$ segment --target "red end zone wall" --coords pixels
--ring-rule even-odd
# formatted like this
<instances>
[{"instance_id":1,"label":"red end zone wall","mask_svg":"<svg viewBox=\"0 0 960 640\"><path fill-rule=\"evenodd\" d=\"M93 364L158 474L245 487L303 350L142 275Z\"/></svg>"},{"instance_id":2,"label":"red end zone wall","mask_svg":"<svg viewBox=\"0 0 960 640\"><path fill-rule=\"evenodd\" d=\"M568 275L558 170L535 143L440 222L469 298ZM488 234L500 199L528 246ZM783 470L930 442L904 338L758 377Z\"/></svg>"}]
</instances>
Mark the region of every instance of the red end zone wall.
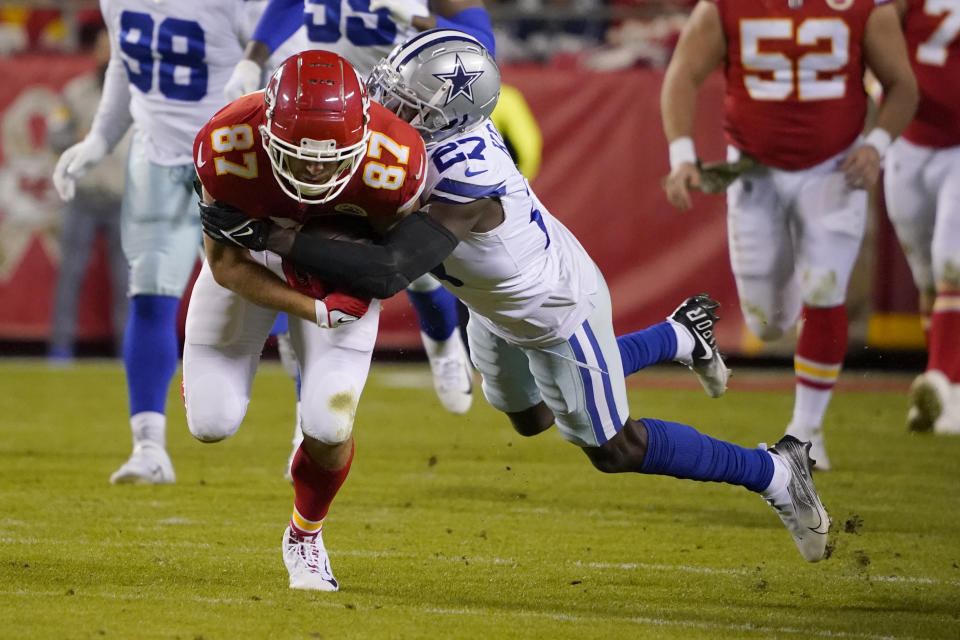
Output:
<instances>
[{"instance_id":1,"label":"red end zone wall","mask_svg":"<svg viewBox=\"0 0 960 640\"><path fill-rule=\"evenodd\" d=\"M529 66L504 68L504 81L522 90L544 134L543 163L533 186L548 209L572 229L602 269L611 291L617 332L629 332L662 320L686 296L706 290L723 304L717 338L726 353L752 353L756 348L745 331L727 255L723 196L696 196L694 210L681 213L668 206L660 184L669 167L659 114L660 72L640 69L608 73ZM56 239L60 205L49 178L57 157L45 148L44 118L58 91L70 79L93 68L91 62L77 57L36 57L0 58L0 76L5 79L0 105L0 341L46 339L58 258ZM868 295L877 309L903 312L909 324L909 275L897 264L897 244L881 233L873 241L881 247L871 267L880 278L870 278L874 291ZM79 339L110 339L108 278L101 251L96 253L85 281L78 328ZM724 158L724 145L718 122L722 107L723 79L718 74L709 79L700 94L696 134L698 151L706 161ZM379 343L382 348L420 348L416 319L404 293L384 303Z\"/></svg>"}]
</instances>

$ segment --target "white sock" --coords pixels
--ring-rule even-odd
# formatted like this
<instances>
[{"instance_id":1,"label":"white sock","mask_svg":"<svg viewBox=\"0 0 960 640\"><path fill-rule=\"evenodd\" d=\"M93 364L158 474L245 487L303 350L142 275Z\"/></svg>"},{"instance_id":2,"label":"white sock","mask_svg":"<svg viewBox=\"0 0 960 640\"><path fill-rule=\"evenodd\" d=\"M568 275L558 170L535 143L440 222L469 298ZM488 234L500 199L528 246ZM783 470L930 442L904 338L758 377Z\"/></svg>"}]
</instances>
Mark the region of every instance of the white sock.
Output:
<instances>
[{"instance_id":1,"label":"white sock","mask_svg":"<svg viewBox=\"0 0 960 640\"><path fill-rule=\"evenodd\" d=\"M159 445L160 447L165 448L165 441L166 419L165 415L161 413L149 411L144 411L133 415L130 419L131 428L133 435L134 444L145 441L149 441Z\"/></svg>"},{"instance_id":2,"label":"white sock","mask_svg":"<svg viewBox=\"0 0 960 640\"><path fill-rule=\"evenodd\" d=\"M795 402L793 412L792 423L799 429L813 431L817 430L821 427L824 416L832 396L832 389L828 390L818 389L797 383L795 393Z\"/></svg>"},{"instance_id":3,"label":"white sock","mask_svg":"<svg viewBox=\"0 0 960 640\"><path fill-rule=\"evenodd\" d=\"M671 318L668 318L667 321L673 329L676 336L677 347L677 351L673 359L684 363L689 364L692 358L692 353L695 346L695 339L689 330L685 327Z\"/></svg>"},{"instance_id":4,"label":"white sock","mask_svg":"<svg viewBox=\"0 0 960 640\"><path fill-rule=\"evenodd\" d=\"M788 466L781 456L768 453L774 463L774 472L769 485L760 494L766 499L771 499L777 504L781 504L790 500L788 489L791 476L791 472Z\"/></svg>"}]
</instances>

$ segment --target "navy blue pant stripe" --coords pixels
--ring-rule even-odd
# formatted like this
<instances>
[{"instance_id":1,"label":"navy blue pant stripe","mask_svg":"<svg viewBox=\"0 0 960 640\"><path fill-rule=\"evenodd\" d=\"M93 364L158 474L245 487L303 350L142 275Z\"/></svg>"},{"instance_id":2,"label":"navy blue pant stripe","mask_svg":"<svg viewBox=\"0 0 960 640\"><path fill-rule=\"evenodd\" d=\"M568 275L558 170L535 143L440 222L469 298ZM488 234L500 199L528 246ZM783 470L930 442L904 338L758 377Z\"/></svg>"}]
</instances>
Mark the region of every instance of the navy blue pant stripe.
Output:
<instances>
[{"instance_id":1,"label":"navy blue pant stripe","mask_svg":"<svg viewBox=\"0 0 960 640\"><path fill-rule=\"evenodd\" d=\"M582 367L578 367L584 386L588 412L591 418L592 427L598 443L603 444L606 440L606 436L604 432L597 405L594 397L593 384L589 369ZM570 337L569 342L576 358L579 362L586 363L584 352L576 335Z\"/></svg>"},{"instance_id":2,"label":"navy blue pant stripe","mask_svg":"<svg viewBox=\"0 0 960 640\"><path fill-rule=\"evenodd\" d=\"M622 427L614 398L612 386L610 379L610 373L595 335L587 321L582 324L588 339L596 355L599 367L606 373L601 374L604 392L613 427L617 432Z\"/></svg>"}]
</instances>

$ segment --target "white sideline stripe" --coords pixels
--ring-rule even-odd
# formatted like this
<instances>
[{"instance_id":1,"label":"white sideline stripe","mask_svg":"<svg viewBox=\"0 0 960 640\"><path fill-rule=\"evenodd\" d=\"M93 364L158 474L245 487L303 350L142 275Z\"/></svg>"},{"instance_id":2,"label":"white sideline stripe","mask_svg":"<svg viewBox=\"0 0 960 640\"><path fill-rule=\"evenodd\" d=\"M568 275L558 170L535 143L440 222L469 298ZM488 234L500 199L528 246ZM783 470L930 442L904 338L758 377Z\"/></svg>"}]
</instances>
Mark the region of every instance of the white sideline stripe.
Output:
<instances>
[{"instance_id":1,"label":"white sideline stripe","mask_svg":"<svg viewBox=\"0 0 960 640\"><path fill-rule=\"evenodd\" d=\"M758 626L750 623L732 624L700 622L643 617L627 617L617 621L664 627L675 627L717 631L745 631L769 634L790 634L808 637L855 638L870 640L917 640L911 636L892 636L855 632L831 631L820 627L814 628ZM457 616L494 617L510 619L517 617L542 619L569 622L610 622L609 617L585 616L546 612L482 610L467 608L419 608L410 606L378 604L368 610L391 610ZM81 597L123 600L140 600L181 602L185 598L176 598L160 594L92 593L76 590L70 597ZM21 590L0 590L0 595L34 598L39 596L64 597L65 591L29 591ZM249 598L216 598L191 596L189 600L213 604L248 604L253 601ZM341 595L336 602L313 600L310 607L344 608ZM280 604L268 599L255 600L260 605L274 606ZM358 612L367 609L354 603L354 607Z\"/></svg>"},{"instance_id":2,"label":"white sideline stripe","mask_svg":"<svg viewBox=\"0 0 960 640\"><path fill-rule=\"evenodd\" d=\"M584 562L577 560L567 560L566 565L606 570L615 569L627 571L641 570L656 571L671 571L697 574L746 576L756 573L751 569L731 569L684 565L673 565L650 563L620 563ZM451 556L440 554L418 554L389 551L368 551L328 550L330 557L390 558L429 559L440 561L460 563L466 560L473 563L487 563L498 565L518 566L522 561L514 558L507 558L475 556ZM862 576L839 575L832 578L842 580L861 582L879 582L939 585L960 587L960 581L943 580L934 578L902 576ZM211 549L211 545L206 543L186 541L117 542L97 540L83 542L92 546L129 548L134 547L154 548L161 547L181 547L203 549ZM6 536L0 538L0 543L39 545L49 543L38 538L17 538ZM276 552L276 548L233 547L230 553L263 554L271 554Z\"/></svg>"}]
</instances>

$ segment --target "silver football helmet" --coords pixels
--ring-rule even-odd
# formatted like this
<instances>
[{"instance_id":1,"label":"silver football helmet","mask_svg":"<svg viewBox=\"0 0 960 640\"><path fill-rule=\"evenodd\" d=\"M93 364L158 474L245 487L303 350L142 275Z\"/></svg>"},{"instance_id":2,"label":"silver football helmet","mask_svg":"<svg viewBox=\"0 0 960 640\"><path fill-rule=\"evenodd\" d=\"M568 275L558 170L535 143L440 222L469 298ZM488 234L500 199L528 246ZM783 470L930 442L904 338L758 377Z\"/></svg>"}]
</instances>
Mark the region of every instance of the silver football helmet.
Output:
<instances>
[{"instance_id":1,"label":"silver football helmet","mask_svg":"<svg viewBox=\"0 0 960 640\"><path fill-rule=\"evenodd\" d=\"M492 113L500 94L500 72L492 56L479 41L463 32L445 29L436 29L423 32L399 45L375 66L368 81L371 97L414 126L429 147L455 134L464 132L478 125Z\"/></svg>"}]
</instances>

